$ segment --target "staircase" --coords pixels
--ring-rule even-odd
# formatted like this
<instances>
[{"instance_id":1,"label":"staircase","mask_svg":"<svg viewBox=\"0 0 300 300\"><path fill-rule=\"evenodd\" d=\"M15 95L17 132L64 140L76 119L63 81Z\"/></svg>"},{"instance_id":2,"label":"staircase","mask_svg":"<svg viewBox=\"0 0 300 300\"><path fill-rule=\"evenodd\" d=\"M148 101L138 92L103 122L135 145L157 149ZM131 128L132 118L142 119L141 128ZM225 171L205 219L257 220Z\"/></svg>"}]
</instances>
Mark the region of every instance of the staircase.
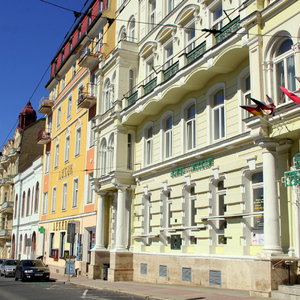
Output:
<instances>
[{"instance_id":1,"label":"staircase","mask_svg":"<svg viewBox=\"0 0 300 300\"><path fill-rule=\"evenodd\" d=\"M300 300L300 285L279 285L278 288L278 290L274 291L272 291L271 295L271 299L275 299L292 300Z\"/></svg>"}]
</instances>

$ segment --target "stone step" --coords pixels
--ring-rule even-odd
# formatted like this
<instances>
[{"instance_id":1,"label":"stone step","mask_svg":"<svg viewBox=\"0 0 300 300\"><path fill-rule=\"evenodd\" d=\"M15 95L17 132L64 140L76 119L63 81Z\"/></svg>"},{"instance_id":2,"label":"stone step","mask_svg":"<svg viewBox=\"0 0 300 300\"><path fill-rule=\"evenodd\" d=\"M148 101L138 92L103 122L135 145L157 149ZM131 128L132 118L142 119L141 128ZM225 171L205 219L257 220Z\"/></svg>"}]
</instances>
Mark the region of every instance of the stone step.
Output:
<instances>
[{"instance_id":1,"label":"stone step","mask_svg":"<svg viewBox=\"0 0 300 300\"><path fill-rule=\"evenodd\" d=\"M292 286L285 285L282 285L278 286L278 291L272 291L271 295L272 299L293 300L300 300L300 285L290 285Z\"/></svg>"}]
</instances>

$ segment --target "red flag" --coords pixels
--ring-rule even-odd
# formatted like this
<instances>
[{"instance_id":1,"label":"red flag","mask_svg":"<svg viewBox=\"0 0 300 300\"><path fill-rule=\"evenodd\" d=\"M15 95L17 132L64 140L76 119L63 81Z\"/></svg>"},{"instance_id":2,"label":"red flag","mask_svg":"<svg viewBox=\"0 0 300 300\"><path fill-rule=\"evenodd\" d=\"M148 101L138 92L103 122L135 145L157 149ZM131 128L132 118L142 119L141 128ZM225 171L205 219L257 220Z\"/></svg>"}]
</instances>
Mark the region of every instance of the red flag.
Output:
<instances>
[{"instance_id":1,"label":"red flag","mask_svg":"<svg viewBox=\"0 0 300 300\"><path fill-rule=\"evenodd\" d=\"M300 100L300 97L296 96L293 92L291 92L287 89L285 88L280 86L280 88L283 92L286 95L294 102L297 104L299 104Z\"/></svg>"},{"instance_id":2,"label":"red flag","mask_svg":"<svg viewBox=\"0 0 300 300\"><path fill-rule=\"evenodd\" d=\"M244 106L239 106L242 108L246 110L252 114L256 116L257 115L264 116L264 115L259 105L242 105Z\"/></svg>"}]
</instances>

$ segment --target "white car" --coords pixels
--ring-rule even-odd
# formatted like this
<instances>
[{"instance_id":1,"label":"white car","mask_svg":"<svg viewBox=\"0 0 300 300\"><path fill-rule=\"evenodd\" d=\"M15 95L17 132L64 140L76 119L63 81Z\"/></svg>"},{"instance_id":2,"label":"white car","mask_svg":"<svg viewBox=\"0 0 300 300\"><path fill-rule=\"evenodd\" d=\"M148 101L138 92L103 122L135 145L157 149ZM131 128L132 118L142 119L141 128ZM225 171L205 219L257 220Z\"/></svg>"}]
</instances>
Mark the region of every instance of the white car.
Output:
<instances>
[{"instance_id":1,"label":"white car","mask_svg":"<svg viewBox=\"0 0 300 300\"><path fill-rule=\"evenodd\" d=\"M13 276L14 278L16 266L18 262L19 261L11 259L7 259L3 261L0 267L0 273L2 277L4 275L5 277L9 276Z\"/></svg>"}]
</instances>

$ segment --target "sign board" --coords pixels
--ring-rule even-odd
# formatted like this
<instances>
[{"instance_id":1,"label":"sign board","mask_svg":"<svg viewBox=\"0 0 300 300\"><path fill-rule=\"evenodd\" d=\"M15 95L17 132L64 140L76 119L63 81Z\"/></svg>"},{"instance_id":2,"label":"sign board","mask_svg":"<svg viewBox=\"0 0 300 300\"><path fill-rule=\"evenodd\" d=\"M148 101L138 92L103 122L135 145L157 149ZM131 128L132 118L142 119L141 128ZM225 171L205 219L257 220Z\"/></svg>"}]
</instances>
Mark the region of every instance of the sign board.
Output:
<instances>
[{"instance_id":1,"label":"sign board","mask_svg":"<svg viewBox=\"0 0 300 300\"><path fill-rule=\"evenodd\" d=\"M66 259L65 263L66 273L68 275L74 275L76 272L75 267L75 263L76 259L75 258L71 256L72 257L67 256Z\"/></svg>"},{"instance_id":2,"label":"sign board","mask_svg":"<svg viewBox=\"0 0 300 300\"><path fill-rule=\"evenodd\" d=\"M92 250L95 246L95 236L96 226L93 226L92 229L92 243L91 248Z\"/></svg>"},{"instance_id":3,"label":"sign board","mask_svg":"<svg viewBox=\"0 0 300 300\"><path fill-rule=\"evenodd\" d=\"M67 241L68 243L72 243L72 245L75 241L75 224L71 223L68 223L67 234Z\"/></svg>"}]
</instances>

